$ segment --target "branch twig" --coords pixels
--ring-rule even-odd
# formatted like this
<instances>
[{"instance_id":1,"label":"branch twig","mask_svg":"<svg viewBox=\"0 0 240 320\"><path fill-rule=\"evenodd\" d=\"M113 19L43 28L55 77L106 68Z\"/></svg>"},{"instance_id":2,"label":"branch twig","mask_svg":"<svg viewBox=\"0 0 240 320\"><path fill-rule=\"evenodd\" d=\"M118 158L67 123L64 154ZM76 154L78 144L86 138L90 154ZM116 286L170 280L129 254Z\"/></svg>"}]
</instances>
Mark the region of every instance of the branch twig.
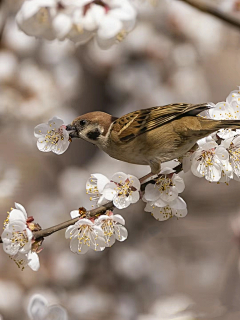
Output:
<instances>
[{"instance_id":1,"label":"branch twig","mask_svg":"<svg viewBox=\"0 0 240 320\"><path fill-rule=\"evenodd\" d=\"M197 9L203 12L211 15L231 25L240 29L240 19L233 18L232 16L228 15L223 12L220 11L211 5L208 5L204 3L200 3L195 0L177 0L184 2Z\"/></svg>"},{"instance_id":2,"label":"branch twig","mask_svg":"<svg viewBox=\"0 0 240 320\"><path fill-rule=\"evenodd\" d=\"M79 217L72 219L64 222L52 227L38 231L33 232L34 238L36 240L42 239L56 232L66 228L76 223L79 219ZM112 201L104 205L95 209L90 210L85 212L86 217L88 218L103 214L104 213L108 210L113 210L115 207ZM147 184L150 183L154 183L154 179L142 184L141 185L141 191L144 191ZM180 164L174 168L176 174L183 170L182 169L182 165ZM0 236L0 243L2 243L2 240Z\"/></svg>"}]
</instances>

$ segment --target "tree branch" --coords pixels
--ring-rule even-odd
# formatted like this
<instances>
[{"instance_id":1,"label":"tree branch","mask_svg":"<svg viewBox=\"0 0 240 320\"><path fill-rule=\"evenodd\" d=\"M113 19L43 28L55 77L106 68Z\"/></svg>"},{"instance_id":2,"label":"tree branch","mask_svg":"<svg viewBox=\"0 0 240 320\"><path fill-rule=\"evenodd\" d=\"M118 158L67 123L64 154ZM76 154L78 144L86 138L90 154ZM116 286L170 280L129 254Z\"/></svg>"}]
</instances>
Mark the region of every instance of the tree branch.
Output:
<instances>
[{"instance_id":1,"label":"tree branch","mask_svg":"<svg viewBox=\"0 0 240 320\"><path fill-rule=\"evenodd\" d=\"M220 11L213 6L212 5L208 5L204 3L200 3L195 0L177 0L184 2L197 9L203 12L211 15L231 25L240 29L240 19L233 18L232 16L228 15L223 12Z\"/></svg>"},{"instance_id":2,"label":"tree branch","mask_svg":"<svg viewBox=\"0 0 240 320\"><path fill-rule=\"evenodd\" d=\"M44 238L56 232L66 228L76 223L79 219L79 217L72 219L69 220L52 227L38 231L34 231L33 233L34 237L35 240L39 240ZM88 218L94 217L103 214L108 210L113 210L115 207L112 201L104 205L95 209L90 210L85 212L84 215ZM144 191L147 185L147 184L155 182L156 178L141 184L141 191ZM182 169L182 165L180 164L174 168L176 174L183 170ZM0 236L0 243L2 243L2 240ZM160 175L157 177L163 176L165 175Z\"/></svg>"}]
</instances>

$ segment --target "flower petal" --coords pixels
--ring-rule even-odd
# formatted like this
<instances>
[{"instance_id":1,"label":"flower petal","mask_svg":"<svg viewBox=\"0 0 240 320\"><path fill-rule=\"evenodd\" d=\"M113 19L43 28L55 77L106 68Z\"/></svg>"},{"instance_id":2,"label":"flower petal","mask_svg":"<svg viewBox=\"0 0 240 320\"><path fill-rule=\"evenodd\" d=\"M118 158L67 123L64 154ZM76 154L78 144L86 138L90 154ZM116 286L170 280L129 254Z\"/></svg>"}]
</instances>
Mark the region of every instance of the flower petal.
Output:
<instances>
[{"instance_id":1,"label":"flower petal","mask_svg":"<svg viewBox=\"0 0 240 320\"><path fill-rule=\"evenodd\" d=\"M125 221L123 217L121 215L117 214L112 216L113 221L114 221L123 225L125 225Z\"/></svg>"},{"instance_id":2,"label":"flower petal","mask_svg":"<svg viewBox=\"0 0 240 320\"><path fill-rule=\"evenodd\" d=\"M115 236L117 240L121 242L126 240L128 236L128 232L126 228L123 226L116 225L114 228L115 230Z\"/></svg>"},{"instance_id":3,"label":"flower petal","mask_svg":"<svg viewBox=\"0 0 240 320\"><path fill-rule=\"evenodd\" d=\"M68 320L68 316L66 310L62 307L57 305L53 305L48 307L48 311L47 316L43 319L46 320L54 320L52 319L61 320Z\"/></svg>"},{"instance_id":4,"label":"flower petal","mask_svg":"<svg viewBox=\"0 0 240 320\"><path fill-rule=\"evenodd\" d=\"M181 209L181 210L179 209L175 210L177 209L172 209L172 212L176 217L181 218L185 217L186 216L188 212L187 209Z\"/></svg>"},{"instance_id":5,"label":"flower petal","mask_svg":"<svg viewBox=\"0 0 240 320\"><path fill-rule=\"evenodd\" d=\"M30 251L28 254L28 261L29 259L28 266L34 271L38 271L38 270L40 266L39 258L37 253L35 252Z\"/></svg>"},{"instance_id":6,"label":"flower petal","mask_svg":"<svg viewBox=\"0 0 240 320\"><path fill-rule=\"evenodd\" d=\"M46 314L46 311L42 312L47 306L47 301L43 296L39 294L36 294L32 296L28 305L28 309L27 310L29 318L34 320L35 319L43 318L42 316Z\"/></svg>"},{"instance_id":7,"label":"flower petal","mask_svg":"<svg viewBox=\"0 0 240 320\"><path fill-rule=\"evenodd\" d=\"M160 196L160 194L159 189L158 189L156 184L148 184L145 189L145 193L144 198L148 201L153 201L157 200Z\"/></svg>"},{"instance_id":8,"label":"flower petal","mask_svg":"<svg viewBox=\"0 0 240 320\"><path fill-rule=\"evenodd\" d=\"M118 172L116 173L111 177L111 181L115 182L119 184L124 184L127 179L127 174L126 174L122 172Z\"/></svg>"},{"instance_id":9,"label":"flower petal","mask_svg":"<svg viewBox=\"0 0 240 320\"><path fill-rule=\"evenodd\" d=\"M80 210L74 210L70 212L70 215L72 219L76 218L80 216L79 211Z\"/></svg>"},{"instance_id":10,"label":"flower petal","mask_svg":"<svg viewBox=\"0 0 240 320\"><path fill-rule=\"evenodd\" d=\"M26 219L27 219L27 214L25 208L20 204L15 202L15 208L23 212Z\"/></svg>"}]
</instances>

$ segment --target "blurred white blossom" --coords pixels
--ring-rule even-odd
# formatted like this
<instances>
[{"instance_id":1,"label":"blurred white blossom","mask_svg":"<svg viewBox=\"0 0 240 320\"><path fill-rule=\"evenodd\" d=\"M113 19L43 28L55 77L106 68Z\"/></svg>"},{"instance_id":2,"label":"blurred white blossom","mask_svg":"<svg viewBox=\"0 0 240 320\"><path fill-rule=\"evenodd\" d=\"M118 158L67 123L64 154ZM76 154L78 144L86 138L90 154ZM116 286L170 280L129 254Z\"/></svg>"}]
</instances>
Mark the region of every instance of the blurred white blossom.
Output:
<instances>
[{"instance_id":1,"label":"blurred white blossom","mask_svg":"<svg viewBox=\"0 0 240 320\"><path fill-rule=\"evenodd\" d=\"M62 119L55 117L54 117L47 122L49 123L42 123L35 127L34 132L35 137L38 139L37 144L38 149L41 151L45 152L49 152L51 151L57 154L61 154L65 152L70 144L69 135L68 131L66 130L66 126L62 123L64 123Z\"/></svg>"},{"instance_id":2,"label":"blurred white blossom","mask_svg":"<svg viewBox=\"0 0 240 320\"><path fill-rule=\"evenodd\" d=\"M66 310L62 307L60 305L56 305L48 306L47 300L43 296L39 294L34 294L31 298L29 302L28 309L28 315L31 320L51 320L55 319L60 320L67 320L68 316Z\"/></svg>"},{"instance_id":3,"label":"blurred white blossom","mask_svg":"<svg viewBox=\"0 0 240 320\"><path fill-rule=\"evenodd\" d=\"M96 36L96 40L99 46L105 49L110 47L115 43L122 40L133 27L135 23L136 16L136 12L130 1L126 0L104 0L98 1L94 0L74 1L60 0L62 1L52 0L26 0L23 4L16 18L19 26L27 35L38 37L42 37L51 40L57 38L60 40L69 39L76 43L81 44L89 41L92 37Z\"/></svg>"}]
</instances>

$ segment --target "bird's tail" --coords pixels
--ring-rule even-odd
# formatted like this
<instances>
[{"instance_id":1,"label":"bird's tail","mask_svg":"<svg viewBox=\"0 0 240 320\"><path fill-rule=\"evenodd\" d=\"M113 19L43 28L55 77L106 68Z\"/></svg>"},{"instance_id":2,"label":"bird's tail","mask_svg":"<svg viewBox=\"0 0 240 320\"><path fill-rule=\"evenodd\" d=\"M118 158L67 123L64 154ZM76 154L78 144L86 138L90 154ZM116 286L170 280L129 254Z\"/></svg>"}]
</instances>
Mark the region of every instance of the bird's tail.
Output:
<instances>
[{"instance_id":1,"label":"bird's tail","mask_svg":"<svg viewBox=\"0 0 240 320\"><path fill-rule=\"evenodd\" d=\"M201 124L202 130L205 130L209 132L209 133L214 132L221 129L232 129L232 130L236 129L240 129L240 120L215 120L205 119L201 119Z\"/></svg>"}]
</instances>

